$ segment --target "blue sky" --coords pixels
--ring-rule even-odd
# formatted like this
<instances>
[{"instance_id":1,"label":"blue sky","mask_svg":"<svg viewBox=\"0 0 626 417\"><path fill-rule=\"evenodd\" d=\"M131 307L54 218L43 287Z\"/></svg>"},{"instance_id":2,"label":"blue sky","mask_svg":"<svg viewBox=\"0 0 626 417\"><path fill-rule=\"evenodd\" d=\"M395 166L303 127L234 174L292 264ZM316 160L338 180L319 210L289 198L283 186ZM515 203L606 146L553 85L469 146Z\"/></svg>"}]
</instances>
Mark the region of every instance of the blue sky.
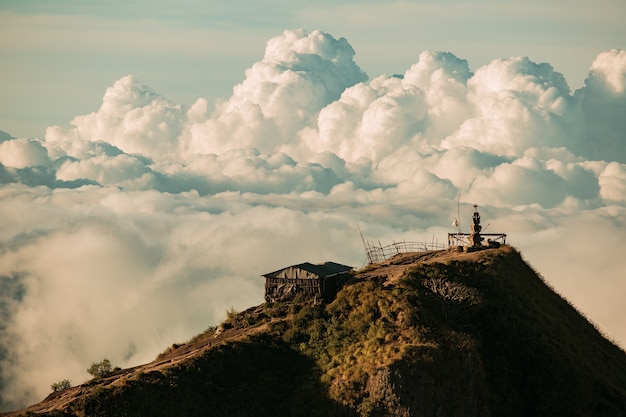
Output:
<instances>
[{"instance_id":1,"label":"blue sky","mask_svg":"<svg viewBox=\"0 0 626 417\"><path fill-rule=\"evenodd\" d=\"M580 88L592 60L600 51L624 47L626 4L619 0L581 1L533 1L524 3L508 1L316 1L245 1L231 2L199 1L27 1L1 0L0 5L0 90L4 93L0 105L0 129L20 137L43 136L47 125L66 124L76 114L95 110L100 103L102 91L115 80L126 74L135 74L170 99L183 104L191 104L200 96L212 101L229 95L233 86L243 79L245 69L260 58L267 40L288 28L320 29L337 37L346 37L356 51L355 60L370 77L404 72L423 50L449 51L467 60L473 70L495 59L521 55L538 62L548 62L565 75L572 90Z\"/></svg>"}]
</instances>

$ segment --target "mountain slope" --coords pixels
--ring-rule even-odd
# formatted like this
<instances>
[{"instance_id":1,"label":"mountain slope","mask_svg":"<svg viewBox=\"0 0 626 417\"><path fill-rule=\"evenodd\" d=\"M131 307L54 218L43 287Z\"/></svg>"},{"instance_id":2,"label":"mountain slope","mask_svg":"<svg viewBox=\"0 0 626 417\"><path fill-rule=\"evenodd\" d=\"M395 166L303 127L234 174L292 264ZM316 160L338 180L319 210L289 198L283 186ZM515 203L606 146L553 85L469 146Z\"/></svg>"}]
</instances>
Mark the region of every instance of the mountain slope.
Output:
<instances>
[{"instance_id":1,"label":"mountain slope","mask_svg":"<svg viewBox=\"0 0 626 417\"><path fill-rule=\"evenodd\" d=\"M626 354L606 339L583 317L545 284L513 248L505 247L470 253L441 251L403 255L359 271L329 304L315 305L305 300L262 305L229 317L219 330L211 329L185 344L174 345L150 364L121 371L100 380L52 394L46 400L14 415L37 413L50 416L267 416L612 416L621 416L626 408Z\"/></svg>"}]
</instances>

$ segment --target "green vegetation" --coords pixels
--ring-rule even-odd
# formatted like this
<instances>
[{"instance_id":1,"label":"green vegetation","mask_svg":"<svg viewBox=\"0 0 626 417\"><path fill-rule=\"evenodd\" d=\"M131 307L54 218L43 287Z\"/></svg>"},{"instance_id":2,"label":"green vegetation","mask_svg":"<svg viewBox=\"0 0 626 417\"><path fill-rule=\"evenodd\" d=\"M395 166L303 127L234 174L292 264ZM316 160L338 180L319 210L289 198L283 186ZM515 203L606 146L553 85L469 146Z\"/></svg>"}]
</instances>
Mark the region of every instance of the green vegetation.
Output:
<instances>
[{"instance_id":1,"label":"green vegetation","mask_svg":"<svg viewBox=\"0 0 626 417\"><path fill-rule=\"evenodd\" d=\"M370 375L380 367L387 366L403 357L407 351L416 346L430 346L434 344L424 336L425 330L419 326L418 320L407 293L401 288L388 289L372 282L360 282L345 288L339 292L336 299L326 307L301 304L291 320L280 330L283 340L304 354L315 359L322 372L322 381L330 386L330 396L351 407L357 407L364 399L364 389ZM346 381L345 385L333 383L336 381Z\"/></svg>"},{"instance_id":2,"label":"green vegetation","mask_svg":"<svg viewBox=\"0 0 626 417\"><path fill-rule=\"evenodd\" d=\"M373 415L392 409L395 405L385 404L383 399L376 399L368 391L382 369L398 367L415 367L429 368L438 363L441 370L446 367L444 362L460 352L474 352L475 344L472 338L449 329L449 324L465 322L465 316L480 304L481 298L477 290L463 284L447 281L445 273L436 267L425 266L394 285L385 285L381 282L363 281L347 286L338 293L334 301L325 306L314 306L305 303L293 304L291 319L276 323L272 326L276 334L295 349L314 359L321 372L321 379L329 388L329 393L332 398L363 415ZM452 369L445 375L456 380L460 379L457 371ZM431 314L430 308L438 310ZM432 320L423 320L430 315Z\"/></svg>"},{"instance_id":3,"label":"green vegetation","mask_svg":"<svg viewBox=\"0 0 626 417\"><path fill-rule=\"evenodd\" d=\"M251 308L240 313L239 313L231 307L227 312L226 320L220 326L223 330L233 328L249 328L257 326L268 321L269 317L265 313L262 308Z\"/></svg>"},{"instance_id":4,"label":"green vegetation","mask_svg":"<svg viewBox=\"0 0 626 417\"><path fill-rule=\"evenodd\" d=\"M163 370L144 373L123 385L109 388L99 388L77 405L84 415L96 417L117 416L198 416L202 415L219 416L245 415L254 416L327 416L327 411L337 407L326 395L325 386L319 382L319 377L312 360L296 352L284 343L265 334L245 342L237 342L219 346L192 360Z\"/></svg>"},{"instance_id":5,"label":"green vegetation","mask_svg":"<svg viewBox=\"0 0 626 417\"><path fill-rule=\"evenodd\" d=\"M67 389L71 387L71 381L68 379L64 379L62 380L51 384L51 388L53 392L61 391Z\"/></svg>"},{"instance_id":6,"label":"green vegetation","mask_svg":"<svg viewBox=\"0 0 626 417\"><path fill-rule=\"evenodd\" d=\"M216 326L209 326L206 330L190 339L187 343L194 343L203 339L209 337L215 336L217 331L218 331L218 327ZM179 347L181 345L175 344L173 346Z\"/></svg>"},{"instance_id":7,"label":"green vegetation","mask_svg":"<svg viewBox=\"0 0 626 417\"><path fill-rule=\"evenodd\" d=\"M98 379L103 378L111 374L115 371L120 370L120 368L113 368L110 361L106 358L99 362L94 362L87 370L88 373L93 376L94 379Z\"/></svg>"}]
</instances>

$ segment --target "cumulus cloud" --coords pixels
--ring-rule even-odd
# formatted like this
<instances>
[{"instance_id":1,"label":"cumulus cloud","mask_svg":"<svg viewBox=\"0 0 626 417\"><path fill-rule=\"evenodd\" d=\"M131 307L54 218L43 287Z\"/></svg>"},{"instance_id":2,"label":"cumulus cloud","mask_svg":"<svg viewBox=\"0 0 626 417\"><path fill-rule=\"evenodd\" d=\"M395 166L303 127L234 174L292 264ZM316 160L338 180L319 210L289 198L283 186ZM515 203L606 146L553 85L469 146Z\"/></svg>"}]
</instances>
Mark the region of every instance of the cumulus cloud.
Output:
<instances>
[{"instance_id":1,"label":"cumulus cloud","mask_svg":"<svg viewBox=\"0 0 626 417\"><path fill-rule=\"evenodd\" d=\"M510 243L520 248L532 265L610 336L625 344L622 301L606 288L620 288L625 265L616 250L626 225L625 51L614 50L600 54L592 64L585 87L571 94L565 79L549 63L536 63L525 57L501 58L473 71L465 60L448 52L424 51L406 71L369 80L354 60L355 52L347 41L319 31L291 30L269 40L263 58L249 68L229 98L213 105L203 98L188 107L172 103L134 76L125 76L108 88L98 111L73 118L68 127L51 126L41 140L0 135L0 314L0 392L2 409L19 407L44 398L52 382L68 377L76 384L86 379L86 366L106 356L121 367L148 361L170 344L181 341L222 320L228 307L242 309L263 301L261 274L294 263L332 260L361 267L365 260L356 223L370 240L444 241L460 195L463 228L468 228L473 203L478 203L490 232L507 232Z\"/></svg>"},{"instance_id":2,"label":"cumulus cloud","mask_svg":"<svg viewBox=\"0 0 626 417\"><path fill-rule=\"evenodd\" d=\"M75 117L71 122L73 129L50 128L46 134L46 139L51 142L56 142L58 146L67 152L77 138L92 141L105 142L114 146L127 153L144 155L157 161L168 160L177 155L178 144L177 140L182 128L182 107L172 103L141 82L136 76L130 75L122 78L106 91L101 106L97 112Z\"/></svg>"},{"instance_id":3,"label":"cumulus cloud","mask_svg":"<svg viewBox=\"0 0 626 417\"><path fill-rule=\"evenodd\" d=\"M466 146L500 155L521 156L528 147L556 147L567 146L575 150L580 139L580 108L570 93L569 88L563 76L546 63L537 64L524 57L496 60L484 67L480 68L467 84L468 92L468 100L471 104L471 117L467 118L458 130L444 140L443 146L447 148Z\"/></svg>"},{"instance_id":4,"label":"cumulus cloud","mask_svg":"<svg viewBox=\"0 0 626 417\"><path fill-rule=\"evenodd\" d=\"M193 124L185 142L187 153L218 153L241 147L251 147L269 151L296 140L298 131L310 123L321 109L338 98L346 88L368 78L353 60L355 52L344 37L338 40L321 31L289 30L269 41L263 59L246 71L246 77L242 83L235 86L231 98L218 105L211 118Z\"/></svg>"},{"instance_id":5,"label":"cumulus cloud","mask_svg":"<svg viewBox=\"0 0 626 417\"><path fill-rule=\"evenodd\" d=\"M381 76L367 83L360 83L346 90L338 100L324 108L320 113L316 131L305 134L305 143L310 149L331 151L352 162L362 157L378 161L407 145L420 149L438 145L442 138L456 129L467 116L469 110L466 101L466 83L471 74L466 62L449 53L427 51L420 55L418 61L402 76Z\"/></svg>"},{"instance_id":6,"label":"cumulus cloud","mask_svg":"<svg viewBox=\"0 0 626 417\"><path fill-rule=\"evenodd\" d=\"M560 204L567 195L567 188L564 180L551 170L545 169L539 161L523 158L517 160L510 164L502 164L495 168L490 175L480 175L476 177L469 191L468 198L475 201L487 201L494 205L515 206L524 206L537 204L545 208L551 208Z\"/></svg>"},{"instance_id":7,"label":"cumulus cloud","mask_svg":"<svg viewBox=\"0 0 626 417\"><path fill-rule=\"evenodd\" d=\"M0 143L0 163L8 167L19 168L24 168L34 166L50 166L50 161L47 150L38 140L32 139L12 139Z\"/></svg>"},{"instance_id":8,"label":"cumulus cloud","mask_svg":"<svg viewBox=\"0 0 626 417\"><path fill-rule=\"evenodd\" d=\"M599 176L600 194L606 201L622 202L626 202L626 165L615 162L610 162Z\"/></svg>"},{"instance_id":9,"label":"cumulus cloud","mask_svg":"<svg viewBox=\"0 0 626 417\"><path fill-rule=\"evenodd\" d=\"M623 116L626 112L626 50L613 50L599 54L592 64L584 88L577 92L581 99L585 120L586 134L585 151L589 158L626 163L626 120Z\"/></svg>"}]
</instances>

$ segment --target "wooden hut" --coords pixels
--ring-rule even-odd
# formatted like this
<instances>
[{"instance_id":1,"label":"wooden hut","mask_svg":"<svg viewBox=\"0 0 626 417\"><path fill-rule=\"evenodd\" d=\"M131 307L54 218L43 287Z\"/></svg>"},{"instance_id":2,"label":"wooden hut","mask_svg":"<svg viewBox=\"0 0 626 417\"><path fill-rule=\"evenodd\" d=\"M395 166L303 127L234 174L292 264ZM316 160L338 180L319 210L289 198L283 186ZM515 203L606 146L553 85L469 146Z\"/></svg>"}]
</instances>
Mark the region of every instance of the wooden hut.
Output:
<instances>
[{"instance_id":1,"label":"wooden hut","mask_svg":"<svg viewBox=\"0 0 626 417\"><path fill-rule=\"evenodd\" d=\"M301 264L290 266L261 276L265 278L265 300L269 302L282 301L291 299L298 294L308 295L312 297L326 297L334 295L348 277L348 273L354 268L333 262L327 262L315 265L307 262Z\"/></svg>"}]
</instances>

